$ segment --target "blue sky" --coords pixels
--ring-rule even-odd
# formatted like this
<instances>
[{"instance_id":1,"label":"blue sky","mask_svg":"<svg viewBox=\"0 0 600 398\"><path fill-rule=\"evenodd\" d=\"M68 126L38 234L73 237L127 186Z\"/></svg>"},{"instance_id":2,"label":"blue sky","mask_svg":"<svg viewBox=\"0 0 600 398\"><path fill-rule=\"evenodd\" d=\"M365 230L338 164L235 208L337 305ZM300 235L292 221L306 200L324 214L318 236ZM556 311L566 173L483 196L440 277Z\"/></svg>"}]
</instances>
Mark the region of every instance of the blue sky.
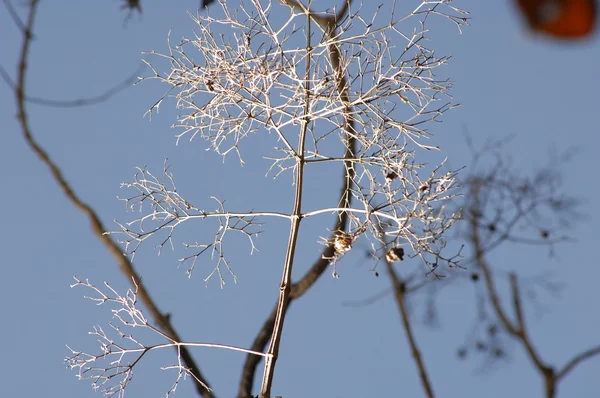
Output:
<instances>
[{"instance_id":1,"label":"blue sky","mask_svg":"<svg viewBox=\"0 0 600 398\"><path fill-rule=\"evenodd\" d=\"M598 237L596 150L600 146L595 119L600 57L598 37L571 46L528 34L510 2L460 1L454 4L471 12L470 25L461 36L445 19L432 23L431 44L437 55L453 55L450 63L441 73L456 82L451 94L462 106L446 114L443 123L432 126L433 144L441 146L452 167L469 166L470 155L463 136L468 133L477 144L514 134L515 138L505 146L515 170L525 176L548 164L551 154L575 147L577 154L562 168L564 192L580 199L584 218L563 233L574 240L558 246L552 259L546 249L505 245L489 257L504 270L518 270L521 274L551 273L553 280L565 284L559 298L542 297L549 311L537 317L533 307L527 307L531 332L546 361L560 366L575 353L599 343L600 321L596 304L600 271L594 250ZM2 130L0 149L0 172L3 182L0 206L4 211L0 239L3 261L0 296L5 308L0 336L5 343L0 371L6 396L34 397L51 395L95 397L87 381L78 381L62 362L68 351L64 345L88 351L97 350L93 337L86 334L95 325L108 325L111 312L84 299L85 290L68 288L74 275L124 291L128 285L82 215L69 204L45 168L24 143L16 120L14 98L6 84L0 90ZM174 102L166 101L151 122L142 115L165 91L161 84L141 83L96 106L68 109L28 105L34 135L55 159L79 194L98 211L106 225L132 217L116 197L128 194L118 184L132 179L135 166L145 166L159 174L167 157L183 194L209 206L211 195L227 199L228 206L291 208L292 187L288 180L264 178L269 163L246 155L243 169L233 158L224 162L200 140L175 144L173 125L177 113ZM286 397L319 396L342 397L391 396L421 397L422 392L392 296L358 309L345 304L366 298L388 288L387 278L375 278L359 255L345 259L339 264L340 280L325 275L302 300L294 303L287 319L273 393ZM142 3L144 12L123 23L126 15L117 2L41 2L30 59L28 94L64 100L97 95L139 68L143 51L166 52L168 31L176 43L181 36L191 36L195 25L187 13L196 11L197 1ZM136 257L136 264L162 310L173 314L172 321L185 340L248 346L276 300L288 226L284 221L269 221L259 242L260 253L248 257L244 246L232 256L238 283L228 280L224 290L214 281L206 288L202 279L208 270L199 267L191 280L177 264L181 249L158 256L148 248ZM455 353L473 326L475 303L472 283L457 283L445 289L438 298L440 325L433 329L420 323L427 297L423 294L411 297L417 337L438 397L469 397L542 396L542 382L516 343L509 344L510 359L488 364L481 356L458 362ZM234 396L244 356L239 353L199 348L193 352L219 397ZM158 368L173 363L172 350L149 356L136 371L126 396L163 396L175 376ZM600 357L579 366L559 387L559 397L600 397ZM4 9L0 14L0 63L14 78L20 42L19 32ZM319 254L318 235L334 221L327 216L307 223L296 264L297 277ZM307 200L316 204L321 197L335 201L337 179ZM272 144L267 138L256 136L247 143L247 151ZM415 260L401 264L400 273L424 268ZM194 394L189 383L180 385L177 397Z\"/></svg>"}]
</instances>

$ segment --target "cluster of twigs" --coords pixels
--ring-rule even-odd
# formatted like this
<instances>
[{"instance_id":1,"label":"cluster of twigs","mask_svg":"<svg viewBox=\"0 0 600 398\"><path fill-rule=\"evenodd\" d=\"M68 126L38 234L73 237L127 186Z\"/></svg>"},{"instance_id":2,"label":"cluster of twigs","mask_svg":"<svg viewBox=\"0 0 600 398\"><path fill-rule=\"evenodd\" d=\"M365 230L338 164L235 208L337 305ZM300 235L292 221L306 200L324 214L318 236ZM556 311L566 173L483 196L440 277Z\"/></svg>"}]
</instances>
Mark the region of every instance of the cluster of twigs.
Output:
<instances>
[{"instance_id":1,"label":"cluster of twigs","mask_svg":"<svg viewBox=\"0 0 600 398\"><path fill-rule=\"evenodd\" d=\"M294 210L287 214L264 211L228 211L221 205L214 213L195 207L193 199L181 197L166 166L160 179L141 168L133 183L125 184L138 192L126 200L129 208L141 211L140 218L120 224L128 254L134 255L142 243L152 237L157 238L159 248L172 241L177 226L189 221L218 218L219 227L212 241L185 244L193 253L182 258L182 262L190 261L190 273L200 255L209 254L217 263L207 278L216 273L224 283L220 268L224 265L233 274L226 256L226 238L233 231L248 236L251 252L255 249L254 239L266 217L284 217L290 219L291 229L278 303L259 335L269 337L255 341L252 350L261 352L269 340L261 396L269 396L285 316L290 302L300 294L290 278L301 219L337 211L339 219L330 238L325 239L326 249L309 274L312 284L330 262L334 265L360 235L366 233L374 241L396 249L405 246L410 257L419 257L434 273L440 264L456 267L456 256L445 258L441 252L445 246L444 233L459 217L459 213L448 213L443 203L452 198L457 173L415 162L417 151L436 149L423 143L430 135L427 126L453 107L448 93L450 81L436 79L433 70L447 62L446 56L439 58L423 44L426 30L423 25L408 36L400 31L407 17L397 18L394 13L382 22L377 13L367 22L357 10L350 11L348 1L338 12L319 14L294 1L284 2L293 10L288 19L275 24L272 5L251 1L234 11L222 4L223 17L195 16L199 31L193 39L184 39L166 55L148 53L168 60L171 71L162 75L151 62L146 61L155 73L152 77L168 84L173 88L150 109L150 115L169 95L176 99L178 108L183 110L177 125L183 129L177 139L202 137L218 153L224 156L234 153L243 164L240 142L251 135L266 131L277 137L274 146L281 156L270 158L277 178L289 171L296 187ZM342 193L338 205L305 212L301 206L304 168L313 164L340 163L344 166ZM240 396L249 395L257 359L250 356L244 373ZM428 9L425 2L412 15L419 15L425 10L440 12L436 2ZM322 34L313 34L310 27L314 21ZM340 236L346 236L347 249L340 247ZM340 157L337 142L342 144L344 155Z\"/></svg>"}]
</instances>

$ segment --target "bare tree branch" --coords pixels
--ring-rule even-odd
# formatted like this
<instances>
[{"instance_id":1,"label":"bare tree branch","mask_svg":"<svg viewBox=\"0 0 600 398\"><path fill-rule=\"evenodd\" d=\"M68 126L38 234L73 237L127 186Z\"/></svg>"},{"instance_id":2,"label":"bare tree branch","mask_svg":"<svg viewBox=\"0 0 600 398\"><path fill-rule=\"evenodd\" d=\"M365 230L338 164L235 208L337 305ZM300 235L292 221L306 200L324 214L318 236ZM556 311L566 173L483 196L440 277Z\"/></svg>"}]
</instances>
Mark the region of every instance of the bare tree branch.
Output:
<instances>
[{"instance_id":1,"label":"bare tree branch","mask_svg":"<svg viewBox=\"0 0 600 398\"><path fill-rule=\"evenodd\" d=\"M25 101L36 104L50 107L63 108L72 108L95 105L107 101L117 94L132 86L141 72L145 68L144 64L131 74L127 78L100 94L95 96L80 98L72 100L58 100L32 96L25 96ZM0 65L0 75L10 88L14 91L16 87L6 70Z\"/></svg>"},{"instance_id":2,"label":"bare tree branch","mask_svg":"<svg viewBox=\"0 0 600 398\"><path fill-rule=\"evenodd\" d=\"M26 85L26 75L30 44L31 44L36 13L39 2L38 0L31 0L29 7L29 11L24 33L23 42L20 53L18 67L18 76L15 88L16 101L18 109L18 119L21 126L23 135L27 143L40 159L49 169L53 177L72 204L84 214L90 222L92 231L112 255L124 275L138 286L138 294L152 315L159 327L174 340L182 341L170 323L169 317L161 312L142 282L132 263L124 256L122 251L119 247L105 232L106 230L94 209L80 198L68 182L60 169L47 152L41 147L32 134L25 105L26 99L25 91ZM181 347L181 356L193 375L200 381L196 383L198 394L205 398L213 398L212 392L204 387L207 383L186 347Z\"/></svg>"},{"instance_id":3,"label":"bare tree branch","mask_svg":"<svg viewBox=\"0 0 600 398\"><path fill-rule=\"evenodd\" d=\"M400 312L403 325L413 358L417 367L422 385L426 395L428 398L432 398L435 396L429 375L426 369L425 364L417 344L414 334L409 314L406 305L406 300L407 290L406 283L396 272L391 262L386 259L385 263L388 274L392 282L394 290L394 296Z\"/></svg>"},{"instance_id":4,"label":"bare tree branch","mask_svg":"<svg viewBox=\"0 0 600 398\"><path fill-rule=\"evenodd\" d=\"M569 361L565 365L562 369L557 372L555 377L559 381L564 377L578 365L584 361L590 359L595 356L600 354L600 345L580 353L576 355Z\"/></svg>"},{"instance_id":5,"label":"bare tree branch","mask_svg":"<svg viewBox=\"0 0 600 398\"><path fill-rule=\"evenodd\" d=\"M304 117L298 140L296 163L296 179L295 184L296 188L289 236L284 267L280 287L280 293L270 339L271 343L267 351L260 398L271 398L271 388L282 335L285 317L290 300L291 278L296 246L302 217L302 202L304 183L305 160L304 156L308 125L311 121L310 114L310 100L311 46L310 21L308 27L305 77L304 110Z\"/></svg>"}]
</instances>

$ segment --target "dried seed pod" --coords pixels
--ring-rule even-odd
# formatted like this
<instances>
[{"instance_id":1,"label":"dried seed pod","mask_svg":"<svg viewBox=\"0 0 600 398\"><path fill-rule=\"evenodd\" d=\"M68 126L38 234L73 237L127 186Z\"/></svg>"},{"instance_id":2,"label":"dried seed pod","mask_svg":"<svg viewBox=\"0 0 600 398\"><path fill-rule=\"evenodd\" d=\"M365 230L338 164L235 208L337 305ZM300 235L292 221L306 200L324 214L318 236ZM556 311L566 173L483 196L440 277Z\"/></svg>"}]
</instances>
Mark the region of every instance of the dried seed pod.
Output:
<instances>
[{"instance_id":1,"label":"dried seed pod","mask_svg":"<svg viewBox=\"0 0 600 398\"><path fill-rule=\"evenodd\" d=\"M389 250L386 254L386 260L389 262L396 262L403 261L404 251L404 249L400 247L394 247Z\"/></svg>"},{"instance_id":2,"label":"dried seed pod","mask_svg":"<svg viewBox=\"0 0 600 398\"><path fill-rule=\"evenodd\" d=\"M351 235L347 233L342 232L335 235L333 245L335 250L335 254L338 255L345 253L350 250L353 242Z\"/></svg>"}]
</instances>

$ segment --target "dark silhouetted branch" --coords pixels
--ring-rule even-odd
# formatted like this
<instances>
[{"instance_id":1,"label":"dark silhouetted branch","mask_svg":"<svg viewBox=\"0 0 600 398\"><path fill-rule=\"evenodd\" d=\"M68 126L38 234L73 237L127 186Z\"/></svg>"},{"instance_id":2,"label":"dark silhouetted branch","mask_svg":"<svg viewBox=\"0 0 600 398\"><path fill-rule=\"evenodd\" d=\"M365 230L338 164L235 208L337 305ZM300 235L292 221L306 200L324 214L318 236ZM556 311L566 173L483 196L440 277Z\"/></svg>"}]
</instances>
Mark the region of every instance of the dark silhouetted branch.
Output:
<instances>
[{"instance_id":1,"label":"dark silhouetted branch","mask_svg":"<svg viewBox=\"0 0 600 398\"><path fill-rule=\"evenodd\" d=\"M70 100L57 100L25 95L23 99L27 102L49 107L66 108L72 108L95 105L107 101L117 94L132 86L141 72L146 67L143 65L121 82L118 83L104 92L96 96L89 97ZM16 89L16 85L11 79L6 70L0 65L0 74L5 82L14 90Z\"/></svg>"}]
</instances>

